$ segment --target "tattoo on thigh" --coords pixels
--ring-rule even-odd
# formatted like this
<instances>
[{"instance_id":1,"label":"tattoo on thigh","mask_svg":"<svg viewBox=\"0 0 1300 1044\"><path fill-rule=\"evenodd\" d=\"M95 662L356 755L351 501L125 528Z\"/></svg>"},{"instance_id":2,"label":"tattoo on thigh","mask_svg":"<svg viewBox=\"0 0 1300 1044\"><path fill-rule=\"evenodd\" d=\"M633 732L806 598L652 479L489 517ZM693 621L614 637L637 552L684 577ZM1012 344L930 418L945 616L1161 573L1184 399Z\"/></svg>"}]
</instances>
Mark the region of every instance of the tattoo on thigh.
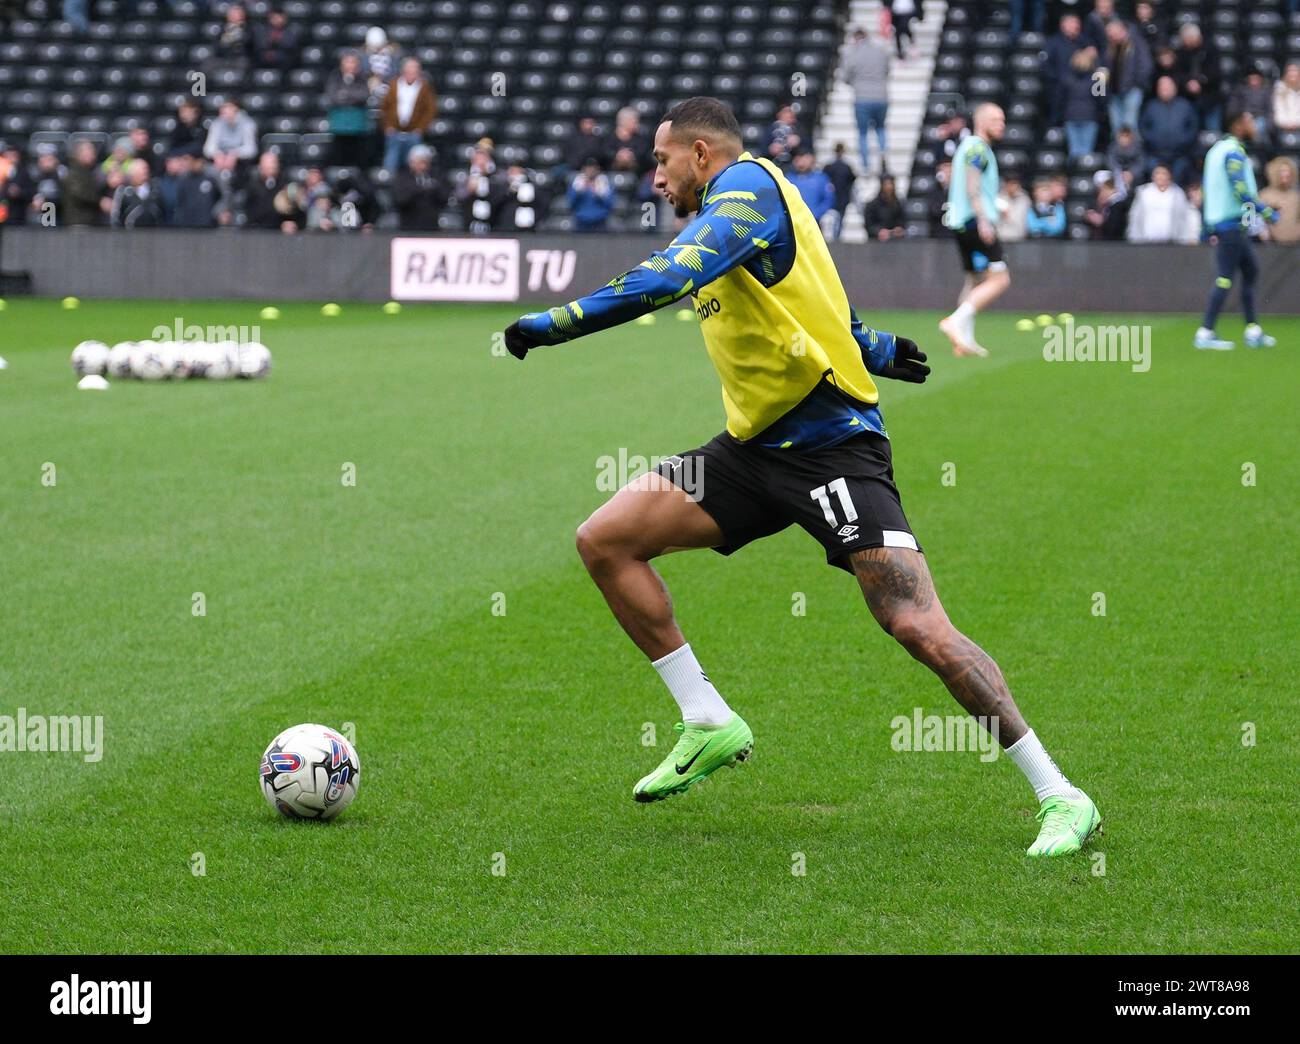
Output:
<instances>
[{"instance_id":1,"label":"tattoo on thigh","mask_svg":"<svg viewBox=\"0 0 1300 1044\"><path fill-rule=\"evenodd\" d=\"M919 552L905 548L881 548L863 549L851 554L850 561L869 605L876 614L887 613L904 607L922 611L928 610L935 601L934 587L923 556Z\"/></svg>"}]
</instances>

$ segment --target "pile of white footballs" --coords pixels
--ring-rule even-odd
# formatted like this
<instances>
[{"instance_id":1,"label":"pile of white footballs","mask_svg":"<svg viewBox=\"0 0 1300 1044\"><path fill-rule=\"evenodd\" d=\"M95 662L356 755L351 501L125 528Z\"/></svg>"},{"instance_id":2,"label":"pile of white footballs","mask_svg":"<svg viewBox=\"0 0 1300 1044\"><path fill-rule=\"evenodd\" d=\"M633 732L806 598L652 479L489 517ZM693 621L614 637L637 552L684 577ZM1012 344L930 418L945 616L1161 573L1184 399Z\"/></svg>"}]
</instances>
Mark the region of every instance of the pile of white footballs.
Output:
<instances>
[{"instance_id":1,"label":"pile of white footballs","mask_svg":"<svg viewBox=\"0 0 1300 1044\"><path fill-rule=\"evenodd\" d=\"M71 356L72 368L83 380L79 386L92 387L107 386L106 378L158 381L203 378L213 380L265 378L269 373L272 361L270 351L261 342L209 341L128 341L110 345L89 339L77 345ZM97 382L88 383L87 378L100 378Z\"/></svg>"}]
</instances>

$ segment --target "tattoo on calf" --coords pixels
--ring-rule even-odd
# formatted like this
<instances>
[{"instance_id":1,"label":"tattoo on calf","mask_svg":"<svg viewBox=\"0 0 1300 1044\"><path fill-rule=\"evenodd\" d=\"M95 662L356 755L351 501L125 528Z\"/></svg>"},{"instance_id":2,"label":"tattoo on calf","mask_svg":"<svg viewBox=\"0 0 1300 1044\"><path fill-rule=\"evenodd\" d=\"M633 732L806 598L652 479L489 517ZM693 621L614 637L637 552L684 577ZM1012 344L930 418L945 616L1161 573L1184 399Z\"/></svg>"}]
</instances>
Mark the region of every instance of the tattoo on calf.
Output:
<instances>
[{"instance_id":1,"label":"tattoo on calf","mask_svg":"<svg viewBox=\"0 0 1300 1044\"><path fill-rule=\"evenodd\" d=\"M918 552L909 549L880 547L861 550L851 554L850 561L869 605L878 616L904 607L920 611L927 611L935 601L934 587L924 560Z\"/></svg>"}]
</instances>

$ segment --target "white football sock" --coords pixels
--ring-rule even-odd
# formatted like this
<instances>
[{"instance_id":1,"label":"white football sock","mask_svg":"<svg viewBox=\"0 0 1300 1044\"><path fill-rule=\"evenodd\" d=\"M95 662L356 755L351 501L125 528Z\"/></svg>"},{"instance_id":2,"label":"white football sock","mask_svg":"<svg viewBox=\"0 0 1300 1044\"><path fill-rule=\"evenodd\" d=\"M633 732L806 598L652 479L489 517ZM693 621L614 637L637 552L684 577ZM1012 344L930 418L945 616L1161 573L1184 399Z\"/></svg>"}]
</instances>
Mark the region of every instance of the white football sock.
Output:
<instances>
[{"instance_id":1,"label":"white football sock","mask_svg":"<svg viewBox=\"0 0 1300 1044\"><path fill-rule=\"evenodd\" d=\"M715 726L726 724L731 718L733 713L704 673L688 642L652 664L670 690L681 710L683 721L687 723Z\"/></svg>"},{"instance_id":2,"label":"white football sock","mask_svg":"<svg viewBox=\"0 0 1300 1044\"><path fill-rule=\"evenodd\" d=\"M1006 752L1025 775L1035 792L1037 800L1041 803L1045 798L1052 796L1078 798L1082 793L1071 784L1047 753L1032 729L1014 744L1006 748Z\"/></svg>"},{"instance_id":3,"label":"white football sock","mask_svg":"<svg viewBox=\"0 0 1300 1044\"><path fill-rule=\"evenodd\" d=\"M973 342L976 313L974 306L968 301L960 304L953 312L953 318L969 342Z\"/></svg>"}]
</instances>

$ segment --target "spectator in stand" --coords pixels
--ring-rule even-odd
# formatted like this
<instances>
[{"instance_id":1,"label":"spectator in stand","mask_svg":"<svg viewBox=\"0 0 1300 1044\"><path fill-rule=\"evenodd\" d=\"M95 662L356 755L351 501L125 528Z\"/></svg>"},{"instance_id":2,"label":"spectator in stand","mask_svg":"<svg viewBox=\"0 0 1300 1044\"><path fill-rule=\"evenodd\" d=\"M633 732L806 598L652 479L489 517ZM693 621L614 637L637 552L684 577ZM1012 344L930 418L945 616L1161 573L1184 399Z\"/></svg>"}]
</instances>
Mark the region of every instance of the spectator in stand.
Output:
<instances>
[{"instance_id":1,"label":"spectator in stand","mask_svg":"<svg viewBox=\"0 0 1300 1044\"><path fill-rule=\"evenodd\" d=\"M101 165L101 174L107 179L115 176L124 177L134 155L133 149L129 137L121 136L116 139L108 156L106 156Z\"/></svg>"},{"instance_id":2,"label":"spectator in stand","mask_svg":"<svg viewBox=\"0 0 1300 1044\"><path fill-rule=\"evenodd\" d=\"M1185 245L1198 245L1203 238L1204 226L1202 214L1203 202L1203 191L1201 185L1193 182L1186 190L1189 205L1184 220L1184 225L1178 237L1178 242Z\"/></svg>"},{"instance_id":3,"label":"spectator in stand","mask_svg":"<svg viewBox=\"0 0 1300 1044\"><path fill-rule=\"evenodd\" d=\"M883 0L884 6L890 13L890 19L893 29L897 55L900 60L909 57L902 40L907 37L909 51L913 41L911 27L913 20L923 20L924 12L917 0Z\"/></svg>"},{"instance_id":4,"label":"spectator in stand","mask_svg":"<svg viewBox=\"0 0 1300 1044\"><path fill-rule=\"evenodd\" d=\"M1294 244L1300 242L1300 188L1296 161L1288 157L1276 157L1266 165L1267 186L1259 194L1262 202L1277 211L1279 216L1277 223L1268 227L1268 239L1281 244Z\"/></svg>"},{"instance_id":5,"label":"spectator in stand","mask_svg":"<svg viewBox=\"0 0 1300 1044\"><path fill-rule=\"evenodd\" d=\"M597 150L589 155L594 155L605 170L628 172L641 175L654 166L650 138L641 127L640 114L634 107L623 107L616 113L614 129L602 139Z\"/></svg>"},{"instance_id":6,"label":"spectator in stand","mask_svg":"<svg viewBox=\"0 0 1300 1044\"><path fill-rule=\"evenodd\" d=\"M881 158L881 169L883 174L886 161L886 122L888 102L887 82L890 63L888 49L871 41L865 29L857 27L853 32L853 44L846 55L842 71L843 80L850 85L854 94L854 110L859 138L859 150L864 175L871 171L869 134L874 130ZM769 158L778 161L769 148Z\"/></svg>"},{"instance_id":7,"label":"spectator in stand","mask_svg":"<svg viewBox=\"0 0 1300 1044\"><path fill-rule=\"evenodd\" d=\"M422 74L419 60L408 58L402 62L401 73L390 85L382 100L380 122L386 139L383 164L394 176L406 162L410 150L422 142L423 136L437 115L436 95L431 84Z\"/></svg>"},{"instance_id":8,"label":"spectator in stand","mask_svg":"<svg viewBox=\"0 0 1300 1044\"><path fill-rule=\"evenodd\" d=\"M309 167L304 174L299 197L299 201L304 212L308 212L313 209L317 200L322 197L327 198L333 205L334 201L333 192L319 167Z\"/></svg>"},{"instance_id":9,"label":"spectator in stand","mask_svg":"<svg viewBox=\"0 0 1300 1044\"><path fill-rule=\"evenodd\" d=\"M386 32L382 27L374 26L367 30L363 56L363 65L372 99L382 99L396 73L399 54L398 48L388 40Z\"/></svg>"},{"instance_id":10,"label":"spectator in stand","mask_svg":"<svg viewBox=\"0 0 1300 1044\"><path fill-rule=\"evenodd\" d=\"M186 153L175 153L167 158L167 172L160 186L160 200L162 204L165 224L172 227L197 228L211 228L217 224L217 206L220 194L217 182L207 174L202 156Z\"/></svg>"},{"instance_id":11,"label":"spectator in stand","mask_svg":"<svg viewBox=\"0 0 1300 1044\"><path fill-rule=\"evenodd\" d=\"M1060 126L1064 120L1065 98L1065 84L1071 73L1071 61L1076 53L1088 45L1082 34L1080 18L1077 13L1067 12L1060 17L1059 30L1047 43L1043 64L1044 94L1048 104L1047 120L1050 126Z\"/></svg>"},{"instance_id":12,"label":"spectator in stand","mask_svg":"<svg viewBox=\"0 0 1300 1044\"><path fill-rule=\"evenodd\" d=\"M799 130L797 119L794 109L787 105L778 110L775 120L768 133L765 146L767 158L783 168L789 165L795 151L803 146L803 137Z\"/></svg>"},{"instance_id":13,"label":"spectator in stand","mask_svg":"<svg viewBox=\"0 0 1300 1044\"><path fill-rule=\"evenodd\" d=\"M998 220L997 228L998 238L1004 242L1021 242L1027 237L1027 219L1031 201L1024 189L1019 176L1010 171L1003 179L1002 189L997 198Z\"/></svg>"},{"instance_id":14,"label":"spectator in stand","mask_svg":"<svg viewBox=\"0 0 1300 1044\"><path fill-rule=\"evenodd\" d=\"M1191 170L1191 159L1198 137L1197 113L1191 102L1178 95L1176 86L1171 77L1162 77L1157 81L1156 96L1146 102L1140 122L1140 131L1148 156L1148 167L1163 164L1169 168L1178 183L1185 183Z\"/></svg>"},{"instance_id":15,"label":"spectator in stand","mask_svg":"<svg viewBox=\"0 0 1300 1044\"><path fill-rule=\"evenodd\" d=\"M1116 133L1108 151L1108 164L1119 184L1125 173L1129 173L1135 181L1140 183L1146 176L1146 159L1142 144L1132 126L1124 125Z\"/></svg>"},{"instance_id":16,"label":"spectator in stand","mask_svg":"<svg viewBox=\"0 0 1300 1044\"><path fill-rule=\"evenodd\" d=\"M1125 235L1131 198L1116 186L1114 176L1108 171L1098 171L1094 176L1097 192L1094 206L1086 212L1085 219L1090 226L1091 238L1106 240L1122 240Z\"/></svg>"},{"instance_id":17,"label":"spectator in stand","mask_svg":"<svg viewBox=\"0 0 1300 1044\"><path fill-rule=\"evenodd\" d=\"M409 152L407 168L398 173L393 182L393 197L399 214L400 228L407 231L431 231L437 229L439 216L450 195L432 169L433 153L428 146L418 145Z\"/></svg>"},{"instance_id":18,"label":"spectator in stand","mask_svg":"<svg viewBox=\"0 0 1300 1044\"><path fill-rule=\"evenodd\" d=\"M371 129L368 107L370 89L362 72L360 55L356 51L348 50L341 56L338 70L331 73L326 85L324 100L327 111L330 132L333 136L332 160L335 165L361 167L369 161L371 150Z\"/></svg>"},{"instance_id":19,"label":"spectator in stand","mask_svg":"<svg viewBox=\"0 0 1300 1044\"><path fill-rule=\"evenodd\" d=\"M1254 113L1258 130L1261 120L1266 121L1271 125L1272 115L1272 103L1275 85L1270 79L1269 68L1262 62L1254 62L1246 70L1243 78L1230 93L1229 109L1233 107L1232 102L1240 103L1237 107Z\"/></svg>"},{"instance_id":20,"label":"spectator in stand","mask_svg":"<svg viewBox=\"0 0 1300 1044\"><path fill-rule=\"evenodd\" d=\"M962 113L950 110L944 121L935 128L932 135L934 143L940 147L943 153L948 159L952 158L961 142L969 133L966 118Z\"/></svg>"},{"instance_id":21,"label":"spectator in stand","mask_svg":"<svg viewBox=\"0 0 1300 1044\"><path fill-rule=\"evenodd\" d=\"M142 159L134 159L128 169L126 182L118 187L113 198L110 216L110 224L116 228L154 227L165 223L160 199L148 163Z\"/></svg>"},{"instance_id":22,"label":"spectator in stand","mask_svg":"<svg viewBox=\"0 0 1300 1044\"><path fill-rule=\"evenodd\" d=\"M48 222L52 218L55 224L61 223L60 210L62 205L61 186L67 171L59 161L57 146L50 143L43 143L37 146L36 168L32 177L32 191L28 207L32 220L38 223Z\"/></svg>"},{"instance_id":23,"label":"spectator in stand","mask_svg":"<svg viewBox=\"0 0 1300 1044\"><path fill-rule=\"evenodd\" d=\"M809 149L801 149L794 155L793 170L788 177L812 212L814 218L820 224L822 219L834 206L834 187L826 174L816 168L814 155Z\"/></svg>"},{"instance_id":24,"label":"spectator in stand","mask_svg":"<svg viewBox=\"0 0 1300 1044\"><path fill-rule=\"evenodd\" d=\"M261 154L256 169L251 173L245 196L246 226L252 228L278 230L288 233L296 232L301 224L301 215L293 204L292 194L285 193L289 183L281 174L279 155L269 150Z\"/></svg>"},{"instance_id":25,"label":"spectator in stand","mask_svg":"<svg viewBox=\"0 0 1300 1044\"><path fill-rule=\"evenodd\" d=\"M1170 76L1177 83L1179 78L1177 68L1177 55L1173 48L1166 43L1157 47L1153 53L1154 65L1154 75L1157 80L1161 76Z\"/></svg>"},{"instance_id":26,"label":"spectator in stand","mask_svg":"<svg viewBox=\"0 0 1300 1044\"><path fill-rule=\"evenodd\" d=\"M1181 92L1196 108L1200 127L1217 132L1222 128L1220 57L1206 41L1199 26L1193 22L1186 22L1180 27L1176 52L1177 83Z\"/></svg>"},{"instance_id":27,"label":"spectator in stand","mask_svg":"<svg viewBox=\"0 0 1300 1044\"><path fill-rule=\"evenodd\" d=\"M900 239L906 237L905 218L903 202L898 196L895 179L887 174L881 179L879 191L875 198L868 202L864 208L864 223L868 237L883 242Z\"/></svg>"},{"instance_id":28,"label":"spectator in stand","mask_svg":"<svg viewBox=\"0 0 1300 1044\"><path fill-rule=\"evenodd\" d=\"M1135 126L1139 120L1143 101L1150 87L1154 70L1154 61L1145 40L1120 19L1112 18L1105 26L1106 47L1103 60L1107 73L1105 81L1109 122L1112 133L1123 126Z\"/></svg>"},{"instance_id":29,"label":"spectator in stand","mask_svg":"<svg viewBox=\"0 0 1300 1044\"><path fill-rule=\"evenodd\" d=\"M602 139L598 132L595 119L590 116L584 116L578 120L577 132L567 145L563 167L557 168L556 174L567 183L568 177L579 169L586 157L599 155L602 147Z\"/></svg>"},{"instance_id":30,"label":"spectator in stand","mask_svg":"<svg viewBox=\"0 0 1300 1044\"><path fill-rule=\"evenodd\" d=\"M543 200L535 173L518 164L513 164L506 171L506 195L501 206L497 227L503 230L515 232L534 232L543 215Z\"/></svg>"},{"instance_id":31,"label":"spectator in stand","mask_svg":"<svg viewBox=\"0 0 1300 1044\"><path fill-rule=\"evenodd\" d=\"M272 8L267 15L266 22L256 26L253 33L252 57L254 66L258 68L275 69L287 69L296 64L299 53L299 34L297 29L288 22L287 14L277 8Z\"/></svg>"},{"instance_id":32,"label":"spectator in stand","mask_svg":"<svg viewBox=\"0 0 1300 1044\"><path fill-rule=\"evenodd\" d=\"M469 170L456 190L456 196L463 209L466 227L473 234L486 234L493 229L497 212L505 197L506 185L504 176L498 173L495 163L491 141L482 138L472 154ZM589 163L597 163L593 158L588 158Z\"/></svg>"},{"instance_id":33,"label":"spectator in stand","mask_svg":"<svg viewBox=\"0 0 1300 1044\"><path fill-rule=\"evenodd\" d=\"M1287 64L1282 77L1275 86L1272 101L1272 122L1279 132L1289 132L1300 131L1300 62L1292 61Z\"/></svg>"},{"instance_id":34,"label":"spectator in stand","mask_svg":"<svg viewBox=\"0 0 1300 1044\"><path fill-rule=\"evenodd\" d=\"M1256 132L1254 142L1254 150L1264 158L1272 153L1273 84L1268 81L1266 68L1260 63L1254 63L1246 71L1244 78L1229 92L1228 110L1250 112L1255 116Z\"/></svg>"},{"instance_id":35,"label":"spectator in stand","mask_svg":"<svg viewBox=\"0 0 1300 1044\"><path fill-rule=\"evenodd\" d=\"M162 154L154 148L148 129L141 125L137 124L129 130L128 135L133 156L139 159L143 159L150 167L151 177L157 177L162 168Z\"/></svg>"},{"instance_id":36,"label":"spectator in stand","mask_svg":"<svg viewBox=\"0 0 1300 1044\"><path fill-rule=\"evenodd\" d=\"M1158 165L1153 169L1151 181L1136 190L1128 221L1127 237L1130 242L1147 243L1172 243L1181 241L1187 226L1187 212L1190 207L1185 193L1173 180L1171 171L1165 165Z\"/></svg>"},{"instance_id":37,"label":"spectator in stand","mask_svg":"<svg viewBox=\"0 0 1300 1044\"><path fill-rule=\"evenodd\" d=\"M346 205L331 188L319 168L312 167L307 171L301 187L295 198L304 215L304 226L308 231L329 232L357 228L361 220L354 207Z\"/></svg>"},{"instance_id":38,"label":"spectator in stand","mask_svg":"<svg viewBox=\"0 0 1300 1044\"><path fill-rule=\"evenodd\" d=\"M222 26L214 47L212 56L205 64L204 68L209 74L224 70L241 74L247 72L253 41L244 7L238 3L233 3L227 8Z\"/></svg>"},{"instance_id":39,"label":"spectator in stand","mask_svg":"<svg viewBox=\"0 0 1300 1044\"><path fill-rule=\"evenodd\" d=\"M163 175L158 179L159 200L163 213L163 224L172 225L178 194L180 177L188 168L188 159L182 154L170 154L165 158Z\"/></svg>"},{"instance_id":40,"label":"spectator in stand","mask_svg":"<svg viewBox=\"0 0 1300 1044\"><path fill-rule=\"evenodd\" d=\"M834 159L823 168L834 189L834 198L831 210L833 217L832 238L838 240L842 230L844 215L852 201L855 174L844 158L846 147L843 143L837 143L834 147Z\"/></svg>"},{"instance_id":41,"label":"spectator in stand","mask_svg":"<svg viewBox=\"0 0 1300 1044\"><path fill-rule=\"evenodd\" d=\"M1141 0L1136 5L1134 22L1131 30L1146 43L1149 51L1154 55L1157 49L1168 44L1168 36L1167 25L1162 15L1158 13L1153 3L1148 0Z\"/></svg>"},{"instance_id":42,"label":"spectator in stand","mask_svg":"<svg viewBox=\"0 0 1300 1044\"><path fill-rule=\"evenodd\" d=\"M23 223L33 189L24 166L21 150L7 143L0 143L0 224L19 224Z\"/></svg>"},{"instance_id":43,"label":"spectator in stand","mask_svg":"<svg viewBox=\"0 0 1300 1044\"><path fill-rule=\"evenodd\" d=\"M1045 0L1011 0L1010 5L1011 20L1010 27L1010 34L1013 41L1019 38L1024 29L1027 20L1031 31L1038 33L1044 32L1046 5Z\"/></svg>"},{"instance_id":44,"label":"spectator in stand","mask_svg":"<svg viewBox=\"0 0 1300 1044\"><path fill-rule=\"evenodd\" d=\"M1082 24L1082 33L1087 43L1094 47L1101 56L1105 53L1107 41L1106 27L1116 16L1114 0L1095 0L1093 10L1084 17Z\"/></svg>"},{"instance_id":45,"label":"spectator in stand","mask_svg":"<svg viewBox=\"0 0 1300 1044\"><path fill-rule=\"evenodd\" d=\"M1055 191L1051 182L1046 179L1040 179L1034 183L1032 204L1026 215L1026 235L1031 238L1062 238L1066 230L1066 215L1064 206L1055 196Z\"/></svg>"},{"instance_id":46,"label":"spectator in stand","mask_svg":"<svg viewBox=\"0 0 1300 1044\"><path fill-rule=\"evenodd\" d=\"M97 151L93 142L83 139L73 146L71 159L60 186L61 211L58 216L60 224L72 226L77 225L90 226L103 224L105 195L102 177L97 164Z\"/></svg>"},{"instance_id":47,"label":"spectator in stand","mask_svg":"<svg viewBox=\"0 0 1300 1044\"><path fill-rule=\"evenodd\" d=\"M1101 111L1099 99L1094 92L1094 75L1099 69L1096 49L1086 46L1073 54L1062 82L1062 110L1068 155L1071 160L1090 154L1095 150L1099 131Z\"/></svg>"},{"instance_id":48,"label":"spectator in stand","mask_svg":"<svg viewBox=\"0 0 1300 1044\"><path fill-rule=\"evenodd\" d=\"M346 227L344 213L328 190L311 198L303 211L306 231L319 232L329 232L341 230Z\"/></svg>"},{"instance_id":49,"label":"spectator in stand","mask_svg":"<svg viewBox=\"0 0 1300 1044\"><path fill-rule=\"evenodd\" d=\"M182 154L202 157L206 133L200 122L200 112L197 102L187 98L178 106L176 123L168 135L167 152L172 155Z\"/></svg>"},{"instance_id":50,"label":"spectator in stand","mask_svg":"<svg viewBox=\"0 0 1300 1044\"><path fill-rule=\"evenodd\" d=\"M333 196L337 203L341 215L338 221L339 227L346 230L359 229L364 232L372 230L379 216L379 202L372 185L361 172L345 168L336 177L333 189Z\"/></svg>"},{"instance_id":51,"label":"spectator in stand","mask_svg":"<svg viewBox=\"0 0 1300 1044\"><path fill-rule=\"evenodd\" d=\"M574 230L580 232L591 232L604 230L615 201L613 188L608 178L602 171L599 161L594 157L588 157L571 183L567 192L568 204L574 220Z\"/></svg>"},{"instance_id":52,"label":"spectator in stand","mask_svg":"<svg viewBox=\"0 0 1300 1044\"><path fill-rule=\"evenodd\" d=\"M936 166L934 181L926 201L928 233L931 238L950 238L954 233L944 223L948 201L948 196L952 165L950 160L944 160Z\"/></svg>"},{"instance_id":53,"label":"spectator in stand","mask_svg":"<svg viewBox=\"0 0 1300 1044\"><path fill-rule=\"evenodd\" d=\"M211 122L203 152L218 171L228 171L242 177L243 173L257 156L257 128L252 118L242 110L238 102L232 98L226 98L221 103L218 118Z\"/></svg>"}]
</instances>

